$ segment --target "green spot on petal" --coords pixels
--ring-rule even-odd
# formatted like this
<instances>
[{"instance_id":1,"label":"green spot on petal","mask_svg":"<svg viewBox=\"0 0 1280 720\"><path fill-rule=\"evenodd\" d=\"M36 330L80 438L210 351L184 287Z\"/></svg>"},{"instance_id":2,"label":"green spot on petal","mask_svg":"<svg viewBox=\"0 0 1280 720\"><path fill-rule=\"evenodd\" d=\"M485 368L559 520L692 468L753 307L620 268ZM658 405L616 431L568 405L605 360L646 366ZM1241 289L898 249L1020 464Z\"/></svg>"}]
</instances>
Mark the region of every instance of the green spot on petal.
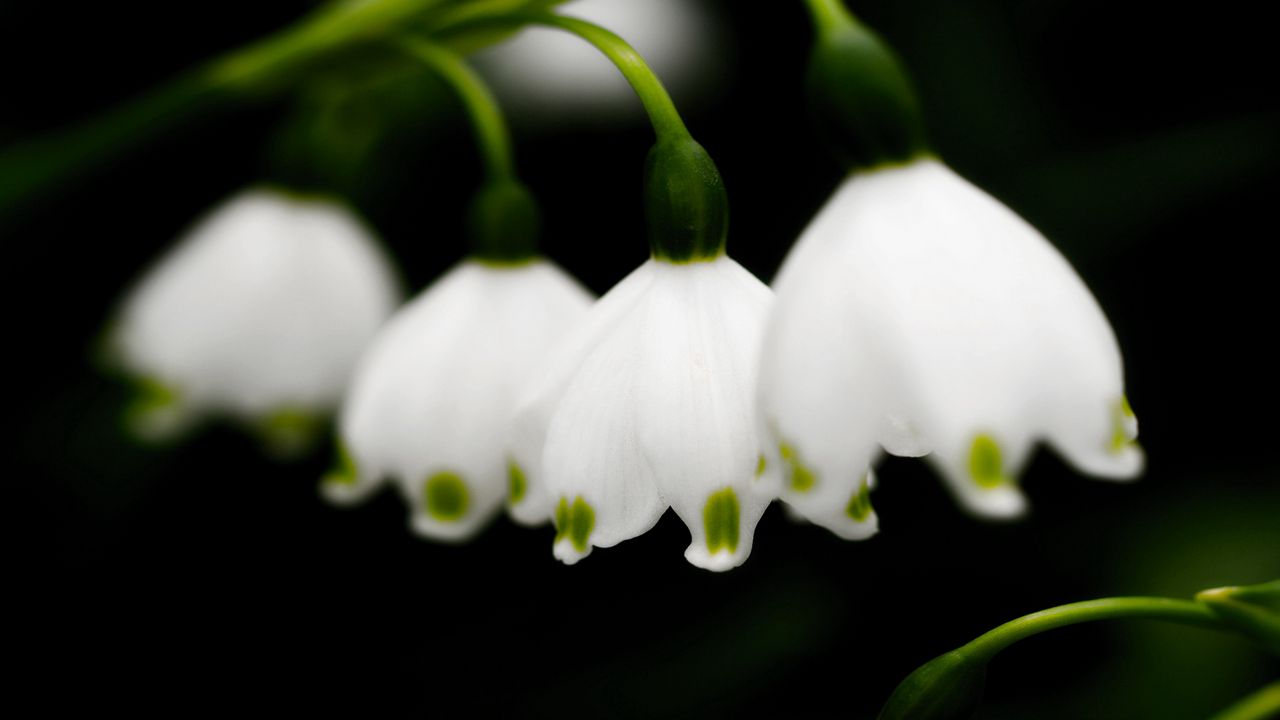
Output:
<instances>
[{"instance_id":1,"label":"green spot on petal","mask_svg":"<svg viewBox=\"0 0 1280 720\"><path fill-rule=\"evenodd\" d=\"M447 471L434 474L426 482L424 489L424 496L427 513L436 520L450 522L460 519L466 512L469 500L469 495L465 482L457 474Z\"/></svg>"},{"instance_id":2,"label":"green spot on petal","mask_svg":"<svg viewBox=\"0 0 1280 720\"><path fill-rule=\"evenodd\" d=\"M594 510L581 497L577 497L570 509L568 538L575 549L582 554L588 550L588 539L594 527Z\"/></svg>"},{"instance_id":3,"label":"green spot on petal","mask_svg":"<svg viewBox=\"0 0 1280 720\"><path fill-rule=\"evenodd\" d=\"M846 508L846 514L855 521L860 522L867 520L873 510L870 498L870 485L868 481L868 476L864 473L859 482L859 487L850 500Z\"/></svg>"},{"instance_id":4,"label":"green spot on petal","mask_svg":"<svg viewBox=\"0 0 1280 720\"><path fill-rule=\"evenodd\" d=\"M589 546L588 541L594 526L594 512L590 505L579 496L571 504L566 497L562 497L557 504L554 520L556 530L555 543L567 539L578 552L585 553Z\"/></svg>"},{"instance_id":5,"label":"green spot on petal","mask_svg":"<svg viewBox=\"0 0 1280 720\"><path fill-rule=\"evenodd\" d=\"M306 451L320 436L325 422L324 418L315 413L294 408L279 408L260 419L254 426L259 436L271 448L278 452L288 455Z\"/></svg>"},{"instance_id":6,"label":"green spot on petal","mask_svg":"<svg viewBox=\"0 0 1280 720\"><path fill-rule=\"evenodd\" d=\"M789 484L791 490L803 493L812 489L817 483L817 475L802 462L795 448L787 443L780 443L779 448L779 455L788 468Z\"/></svg>"},{"instance_id":7,"label":"green spot on petal","mask_svg":"<svg viewBox=\"0 0 1280 720\"><path fill-rule=\"evenodd\" d=\"M354 459L344 441L340 437L336 443L336 465L324 476L323 483L330 484L353 486L358 482L358 470Z\"/></svg>"},{"instance_id":8,"label":"green spot on petal","mask_svg":"<svg viewBox=\"0 0 1280 720\"><path fill-rule=\"evenodd\" d=\"M713 554L721 550L731 553L735 552L738 544L739 536L740 510L738 501L732 488L725 488L710 495L704 508L703 517L707 548Z\"/></svg>"},{"instance_id":9,"label":"green spot on petal","mask_svg":"<svg viewBox=\"0 0 1280 720\"><path fill-rule=\"evenodd\" d=\"M758 460L755 472L755 477L761 477L764 473L766 469L767 465L765 456L763 454L759 454Z\"/></svg>"},{"instance_id":10,"label":"green spot on petal","mask_svg":"<svg viewBox=\"0 0 1280 720\"><path fill-rule=\"evenodd\" d=\"M992 489L999 487L1007 483L1008 479L1003 472L1001 452L997 443L990 435L980 434L974 440L969 457L969 472L972 480L981 488Z\"/></svg>"},{"instance_id":11,"label":"green spot on petal","mask_svg":"<svg viewBox=\"0 0 1280 720\"><path fill-rule=\"evenodd\" d=\"M527 489L527 480L523 471L517 463L513 460L508 460L508 479L509 487L508 502L513 505L518 504L525 496Z\"/></svg>"},{"instance_id":12,"label":"green spot on petal","mask_svg":"<svg viewBox=\"0 0 1280 720\"><path fill-rule=\"evenodd\" d=\"M136 413L142 413L170 408L179 402L181 397L179 392L174 388L154 378L146 377L138 377L133 379L135 397L130 406L129 412Z\"/></svg>"},{"instance_id":13,"label":"green spot on petal","mask_svg":"<svg viewBox=\"0 0 1280 720\"><path fill-rule=\"evenodd\" d=\"M1136 444L1132 430L1136 417L1126 397L1122 396L1115 406L1113 413L1113 429L1109 449L1112 454L1118 454Z\"/></svg>"}]
</instances>

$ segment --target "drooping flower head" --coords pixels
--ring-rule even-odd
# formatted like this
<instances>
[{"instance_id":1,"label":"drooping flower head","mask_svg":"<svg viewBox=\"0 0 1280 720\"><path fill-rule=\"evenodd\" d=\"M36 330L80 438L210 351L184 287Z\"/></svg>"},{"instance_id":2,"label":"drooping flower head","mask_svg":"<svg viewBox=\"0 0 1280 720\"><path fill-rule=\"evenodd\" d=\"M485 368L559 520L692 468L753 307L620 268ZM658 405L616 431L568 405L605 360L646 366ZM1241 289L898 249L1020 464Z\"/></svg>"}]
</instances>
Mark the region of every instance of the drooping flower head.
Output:
<instances>
[{"instance_id":1,"label":"drooping flower head","mask_svg":"<svg viewBox=\"0 0 1280 720\"><path fill-rule=\"evenodd\" d=\"M508 495L517 502L525 492L522 474L507 461L508 423L519 391L549 347L585 314L592 301L590 295L554 264L541 258L520 263L498 264L469 259L454 267L396 314L362 359L343 410L339 431L345 467L327 477L321 487L325 497L340 504L359 501L386 479L395 480L412 511L413 529L427 537L456 540L469 537L500 508Z\"/></svg>"},{"instance_id":2,"label":"drooping flower head","mask_svg":"<svg viewBox=\"0 0 1280 720\"><path fill-rule=\"evenodd\" d=\"M759 458L753 400L759 342L771 300L769 289L723 253L725 206L718 174L702 147L691 141L658 144L650 155L648 207L654 256L601 298L581 327L557 350L517 412L512 454L531 486L529 497L512 511L530 521L549 514L556 525L555 556L573 564L598 547L606 547L647 532L670 506L688 526L692 539L685 557L699 567L722 571L741 564L749 554L755 525L771 498L754 484Z\"/></svg>"},{"instance_id":3,"label":"drooping flower head","mask_svg":"<svg viewBox=\"0 0 1280 720\"><path fill-rule=\"evenodd\" d=\"M834 21L822 27L809 75L819 115L855 169L810 224L785 261L774 284L778 297L764 345L760 394L762 421L772 434L774 452L790 472L783 498L811 519L844 534L851 522L837 511L865 491L859 482L880 447L895 455L930 456L963 506L976 513L997 518L1019 515L1026 505L1015 481L1036 440L1046 439L1080 470L1107 478L1130 478L1142 470L1142 453L1135 443L1136 421L1124 395L1122 363L1116 340L1100 308L1068 263L1037 231L1002 204L956 175L925 149L910 88L888 49L832 0L814 0ZM841 80L858 73L861 84Z\"/></svg>"},{"instance_id":4,"label":"drooping flower head","mask_svg":"<svg viewBox=\"0 0 1280 720\"><path fill-rule=\"evenodd\" d=\"M336 408L360 352L396 306L400 293L387 259L370 232L342 205L330 199L296 195L268 188L253 188L229 198L198 222L127 296L109 336L118 363L147 391L130 414L132 428L146 438L167 439L205 415L229 416L265 432L266 439L282 450L304 440L316 421Z\"/></svg>"},{"instance_id":5,"label":"drooping flower head","mask_svg":"<svg viewBox=\"0 0 1280 720\"><path fill-rule=\"evenodd\" d=\"M550 346L583 317L593 298L567 274L537 254L539 215L534 197L516 177L506 125L494 98L476 74L454 53L429 43L407 40L400 47L423 62L454 87L470 117L489 176L470 205L470 258L452 269L399 312L362 359L357 376L345 402L339 430L339 466L322 481L321 493L334 503L349 504L362 499L385 480L395 480L411 510L411 527L422 536L444 540L463 540L474 534L501 506L504 496L517 503L527 491L522 471L508 459L509 425L517 394Z\"/></svg>"}]
</instances>

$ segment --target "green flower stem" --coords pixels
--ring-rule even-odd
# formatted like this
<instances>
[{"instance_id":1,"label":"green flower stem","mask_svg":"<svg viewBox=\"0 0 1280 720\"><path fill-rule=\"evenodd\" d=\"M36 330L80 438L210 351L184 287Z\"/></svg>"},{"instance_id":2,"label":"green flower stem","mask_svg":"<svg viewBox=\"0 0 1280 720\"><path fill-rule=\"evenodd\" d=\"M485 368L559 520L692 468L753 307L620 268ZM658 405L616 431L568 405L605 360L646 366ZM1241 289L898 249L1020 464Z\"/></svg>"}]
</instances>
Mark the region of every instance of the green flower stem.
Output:
<instances>
[{"instance_id":1,"label":"green flower stem","mask_svg":"<svg viewBox=\"0 0 1280 720\"><path fill-rule=\"evenodd\" d=\"M853 16L841 0L805 0L808 9L815 25L822 34L832 33L848 23Z\"/></svg>"},{"instance_id":2,"label":"green flower stem","mask_svg":"<svg viewBox=\"0 0 1280 720\"><path fill-rule=\"evenodd\" d=\"M1124 618L1145 618L1222 629L1222 624L1208 608L1197 602L1157 597L1116 597L1073 603L1033 613L1006 623L975 639L956 651L968 657L984 663L997 653L1014 643L1045 631L1086 622Z\"/></svg>"},{"instance_id":3,"label":"green flower stem","mask_svg":"<svg viewBox=\"0 0 1280 720\"><path fill-rule=\"evenodd\" d=\"M411 38L402 38L399 43L402 48L432 68L456 90L470 118L490 181L513 180L514 174L510 135L500 109L493 95L478 75L455 53L429 42Z\"/></svg>"},{"instance_id":4,"label":"green flower stem","mask_svg":"<svg viewBox=\"0 0 1280 720\"><path fill-rule=\"evenodd\" d=\"M1266 686L1246 697L1214 716L1211 720L1266 720L1280 717L1280 680Z\"/></svg>"},{"instance_id":5,"label":"green flower stem","mask_svg":"<svg viewBox=\"0 0 1280 720\"><path fill-rule=\"evenodd\" d=\"M689 139L690 135L670 96L656 75L649 67L640 54L618 35L602 27L583 20L547 12L517 12L504 16L481 18L469 23L462 23L453 30L460 31L474 24L483 25L499 24L538 25L559 29L575 35L592 44L615 65L636 93L643 105L659 140Z\"/></svg>"},{"instance_id":6,"label":"green flower stem","mask_svg":"<svg viewBox=\"0 0 1280 720\"><path fill-rule=\"evenodd\" d=\"M223 105L224 101L286 86L289 75L324 54L412 25L431 30L433 13L437 21L449 18L451 6L444 0L334 0L283 31L233 51L193 69L160 88L82 123L0 149L0 219L7 219L76 174L106 164L165 131ZM471 12L504 12L512 9L512 3L489 2L471 3ZM546 6L546 1L516 4L516 9ZM458 42L475 45L476 37L460 36Z\"/></svg>"}]
</instances>

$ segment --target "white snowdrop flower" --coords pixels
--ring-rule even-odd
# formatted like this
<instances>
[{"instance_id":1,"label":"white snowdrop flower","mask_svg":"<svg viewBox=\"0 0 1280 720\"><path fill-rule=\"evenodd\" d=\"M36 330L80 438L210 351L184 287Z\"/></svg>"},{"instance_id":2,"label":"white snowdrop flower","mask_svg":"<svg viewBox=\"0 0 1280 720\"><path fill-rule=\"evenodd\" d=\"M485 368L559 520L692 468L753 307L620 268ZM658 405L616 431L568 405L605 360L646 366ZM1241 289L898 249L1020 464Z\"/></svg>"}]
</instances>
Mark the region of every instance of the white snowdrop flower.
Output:
<instances>
[{"instance_id":1,"label":"white snowdrop flower","mask_svg":"<svg viewBox=\"0 0 1280 720\"><path fill-rule=\"evenodd\" d=\"M628 83L605 57L580 39L554 29L529 26L516 37L474 54L480 68L504 100L526 112L571 108L577 113L628 112L642 118ZM557 5L557 11L601 25L623 36L645 59L678 99L692 98L718 70L718 35L702 0L577 0Z\"/></svg>"},{"instance_id":2,"label":"white snowdrop flower","mask_svg":"<svg viewBox=\"0 0 1280 720\"><path fill-rule=\"evenodd\" d=\"M750 552L755 526L771 498L755 486L759 455L752 392L755 383L758 347L772 297L768 288L734 261L723 255L680 263L652 258L602 297L585 321L557 350L518 410L512 455L540 496L538 510L552 513L557 530L553 554L572 565L598 547L607 547L648 531L670 505L689 528L692 540L684 556L697 567L723 571L742 564Z\"/></svg>"},{"instance_id":3,"label":"white snowdrop flower","mask_svg":"<svg viewBox=\"0 0 1280 720\"><path fill-rule=\"evenodd\" d=\"M504 497L520 503L527 490L523 472L507 458L509 423L518 392L549 347L586 314L593 297L555 264L540 259L502 265L469 259L456 266L398 312L377 337L360 362L339 421L342 467L323 480L322 495L338 504L358 502L387 478L397 483L411 509L411 527L421 535L441 540L462 540L471 536L502 506Z\"/></svg>"},{"instance_id":4,"label":"white snowdrop flower","mask_svg":"<svg viewBox=\"0 0 1280 720\"><path fill-rule=\"evenodd\" d=\"M782 266L774 286L778 296L763 347L760 392L762 422L773 434L774 452L789 472L782 497L808 518L852 538L866 525L853 517L866 488L860 482L879 445L894 455L930 455L963 507L983 516L1008 517L1022 513L1026 503L1015 482L1036 440L1046 439L1081 471L1106 478L1131 479L1142 470L1144 457L1136 442L1137 422L1125 398L1121 354L1104 313L1069 264L1029 223L934 159L928 157L851 174L810 224Z\"/></svg>"},{"instance_id":5,"label":"white snowdrop flower","mask_svg":"<svg viewBox=\"0 0 1280 720\"><path fill-rule=\"evenodd\" d=\"M321 418L337 406L359 354L398 303L399 291L390 264L372 234L346 207L332 200L258 187L246 190L221 203L199 222L141 280L127 296L108 337L115 361L138 380L146 395L130 412L131 427L147 439L168 439L202 417L216 414L238 419L263 432L271 447L286 452L307 441Z\"/></svg>"}]
</instances>

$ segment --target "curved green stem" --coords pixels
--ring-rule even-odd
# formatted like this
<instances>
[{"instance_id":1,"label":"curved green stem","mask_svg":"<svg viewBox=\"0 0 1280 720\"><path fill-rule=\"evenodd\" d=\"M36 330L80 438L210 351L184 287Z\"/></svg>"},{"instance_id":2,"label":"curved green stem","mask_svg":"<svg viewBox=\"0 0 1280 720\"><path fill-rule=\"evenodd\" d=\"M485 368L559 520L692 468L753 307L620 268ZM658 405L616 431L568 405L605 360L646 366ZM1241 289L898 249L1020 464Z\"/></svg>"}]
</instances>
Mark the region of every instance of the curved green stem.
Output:
<instances>
[{"instance_id":1,"label":"curved green stem","mask_svg":"<svg viewBox=\"0 0 1280 720\"><path fill-rule=\"evenodd\" d=\"M1073 603L1033 613L1006 623L980 636L957 651L984 662L1013 643L1048 630L1086 622L1123 618L1147 618L1198 626L1221 627L1219 619L1202 604L1190 601L1156 597L1116 597Z\"/></svg>"},{"instance_id":2,"label":"curved green stem","mask_svg":"<svg viewBox=\"0 0 1280 720\"><path fill-rule=\"evenodd\" d=\"M429 42L411 38L401 38L398 43L403 49L429 66L448 82L457 92L470 118L490 181L513 179L514 173L510 135L497 101L482 80L457 54Z\"/></svg>"},{"instance_id":3,"label":"curved green stem","mask_svg":"<svg viewBox=\"0 0 1280 720\"><path fill-rule=\"evenodd\" d=\"M1214 716L1211 720L1264 720L1280 717L1280 681L1272 683L1249 695Z\"/></svg>"},{"instance_id":4,"label":"curved green stem","mask_svg":"<svg viewBox=\"0 0 1280 720\"><path fill-rule=\"evenodd\" d=\"M819 32L825 34L836 30L849 22L852 15L841 0L805 0L806 5Z\"/></svg>"},{"instance_id":5,"label":"curved green stem","mask_svg":"<svg viewBox=\"0 0 1280 720\"><path fill-rule=\"evenodd\" d=\"M478 19L458 26L457 31L472 24L481 25L498 24L539 25L562 30L577 36L593 45L615 65L636 93L643 105L659 140L689 138L689 133L670 96L661 82L639 53L618 35L602 27L583 20L547 12L520 12L505 16Z\"/></svg>"}]
</instances>

